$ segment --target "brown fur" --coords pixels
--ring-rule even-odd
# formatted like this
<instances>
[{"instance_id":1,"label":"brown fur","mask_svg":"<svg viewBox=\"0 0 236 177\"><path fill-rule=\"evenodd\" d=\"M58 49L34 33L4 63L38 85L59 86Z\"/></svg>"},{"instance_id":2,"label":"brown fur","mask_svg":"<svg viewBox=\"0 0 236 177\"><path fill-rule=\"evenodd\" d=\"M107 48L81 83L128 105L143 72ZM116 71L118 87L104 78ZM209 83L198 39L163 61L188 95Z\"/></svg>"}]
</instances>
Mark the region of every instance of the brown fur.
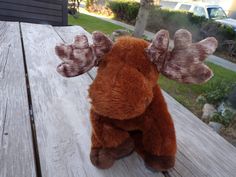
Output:
<instances>
[{"instance_id":1,"label":"brown fur","mask_svg":"<svg viewBox=\"0 0 236 177\"><path fill-rule=\"evenodd\" d=\"M136 145L136 150L150 166L159 170L165 170L173 166L176 152L176 143L174 126L163 97L161 91L156 82L158 78L158 72L156 66L151 61L147 59L147 55L144 49L148 47L148 43L143 40L127 37L122 37L114 45L112 49L103 59L98 69L96 77L89 90L89 96L92 101L91 120L93 128L92 149L101 148L114 148L125 142L128 138L132 137ZM135 131L141 132L141 135L135 134ZM161 161L154 157L161 157ZM163 157L167 157L167 163ZM154 163L152 159L157 159Z\"/></svg>"},{"instance_id":2,"label":"brown fur","mask_svg":"<svg viewBox=\"0 0 236 177\"><path fill-rule=\"evenodd\" d=\"M209 73L202 72L205 68L208 72L208 68L202 62L204 57L214 51L216 47L216 41L212 38L207 39L196 44L191 44L191 37L185 30L177 32L175 40L176 47L171 53L168 51L168 45L169 35L164 29L158 33L151 44L143 40L130 37L120 37L115 44L111 44L105 36L100 33L94 33L100 36L93 37L94 43L90 48L93 52L94 57L99 59L99 66L96 77L89 89L89 95L92 107L90 116L92 125L92 144L90 156L92 163L97 167L102 169L111 167L117 159L129 155L135 149L141 156L144 160L146 165L151 168L160 171L166 170L174 166L176 151L176 140L174 126L166 104L160 88L157 84L157 80L160 72L167 76L176 80L192 83L201 83L210 78ZM70 52L63 50L67 47L63 45L56 50L61 58L68 56ZM85 46L85 52L88 46L86 42L80 41L77 47ZM62 76L75 76L72 74L63 72ZM78 58L77 64L87 58ZM81 69L77 69L74 73L81 74ZM70 66L72 68L77 65L72 63ZM89 57L95 64L94 58ZM193 68L191 62L193 62Z\"/></svg>"}]
</instances>

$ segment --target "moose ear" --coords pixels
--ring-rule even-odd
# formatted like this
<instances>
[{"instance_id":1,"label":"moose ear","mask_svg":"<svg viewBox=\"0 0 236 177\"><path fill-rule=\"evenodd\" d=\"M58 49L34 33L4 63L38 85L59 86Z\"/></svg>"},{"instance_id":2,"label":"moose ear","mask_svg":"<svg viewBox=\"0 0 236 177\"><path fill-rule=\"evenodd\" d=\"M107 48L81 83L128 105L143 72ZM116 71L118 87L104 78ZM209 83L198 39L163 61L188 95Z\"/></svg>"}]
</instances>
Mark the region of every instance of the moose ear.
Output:
<instances>
[{"instance_id":1,"label":"moose ear","mask_svg":"<svg viewBox=\"0 0 236 177\"><path fill-rule=\"evenodd\" d=\"M190 32L186 30L182 29L175 32L174 43L174 48L171 52L166 51L162 56L165 60L162 59L161 63L157 67L160 73L171 79L184 83L188 83L199 84L203 83L209 80L213 76L213 72L203 63L207 56L211 54L216 50L218 43L216 39L212 37L207 38L197 43L192 43L192 36ZM155 59L159 61L159 57Z\"/></svg>"},{"instance_id":2,"label":"moose ear","mask_svg":"<svg viewBox=\"0 0 236 177\"><path fill-rule=\"evenodd\" d=\"M63 61L57 68L57 70L62 76L67 77L74 77L82 74L88 71L93 68L93 67L98 65L103 56L104 55L108 52L109 52L113 45L111 40L102 33L100 32L94 32L92 35L93 40L93 44L89 45L87 37L84 35L77 35L75 38L74 43L73 43L69 45L61 44L55 47L55 51L59 58Z\"/></svg>"}]
</instances>

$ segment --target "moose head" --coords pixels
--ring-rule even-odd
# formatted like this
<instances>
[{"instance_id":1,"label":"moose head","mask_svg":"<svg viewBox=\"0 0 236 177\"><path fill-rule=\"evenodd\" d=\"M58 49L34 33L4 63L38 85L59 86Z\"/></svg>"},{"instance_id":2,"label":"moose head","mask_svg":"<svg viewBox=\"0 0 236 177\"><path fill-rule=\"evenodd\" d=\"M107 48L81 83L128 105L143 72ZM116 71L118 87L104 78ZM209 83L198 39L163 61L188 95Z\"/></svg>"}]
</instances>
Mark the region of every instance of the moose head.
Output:
<instances>
[{"instance_id":1,"label":"moose head","mask_svg":"<svg viewBox=\"0 0 236 177\"><path fill-rule=\"evenodd\" d=\"M91 99L92 108L101 115L121 120L133 118L143 113L152 100L153 96L153 89L157 83L158 75L162 74L170 79L185 83L199 84L208 81L213 75L212 71L203 63L206 57L214 52L218 44L215 38L211 37L205 39L197 43L192 43L192 38L191 33L186 30L181 29L176 32L174 38L174 46L173 50L169 51L169 33L165 30L159 30L151 43L131 37L121 37L114 43L101 32L95 32L92 34L93 44L89 45L87 37L83 35L76 36L73 44L69 45L59 44L55 49L58 56L63 62L57 67L57 71L63 76L68 77L73 77L84 73L96 66L98 66L97 76L91 85L89 91L89 95Z\"/></svg>"}]
</instances>

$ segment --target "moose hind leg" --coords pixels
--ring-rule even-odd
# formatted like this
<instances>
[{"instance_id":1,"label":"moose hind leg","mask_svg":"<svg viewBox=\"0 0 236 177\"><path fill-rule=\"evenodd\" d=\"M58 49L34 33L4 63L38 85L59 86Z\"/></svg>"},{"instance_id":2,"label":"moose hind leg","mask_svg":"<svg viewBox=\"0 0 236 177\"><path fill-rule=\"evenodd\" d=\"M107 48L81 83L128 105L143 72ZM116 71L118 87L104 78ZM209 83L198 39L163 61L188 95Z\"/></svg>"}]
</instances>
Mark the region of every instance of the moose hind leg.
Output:
<instances>
[{"instance_id":1,"label":"moose hind leg","mask_svg":"<svg viewBox=\"0 0 236 177\"><path fill-rule=\"evenodd\" d=\"M92 139L92 146L90 156L91 161L93 165L99 168L104 169L110 168L114 163L116 159L118 159L128 155L133 151L134 147L134 143L127 132L121 129L115 127L108 123L104 121L103 122L103 117L99 115L92 111L91 112L91 120L93 128Z\"/></svg>"},{"instance_id":2,"label":"moose hind leg","mask_svg":"<svg viewBox=\"0 0 236 177\"><path fill-rule=\"evenodd\" d=\"M149 106L145 114L145 127L143 131L143 136L142 140L145 153L144 156L144 160L147 166L158 171L164 171L169 169L173 167L175 163L176 145L176 139L173 121L172 120L161 92L160 88L157 86L154 90L154 97L152 102Z\"/></svg>"}]
</instances>

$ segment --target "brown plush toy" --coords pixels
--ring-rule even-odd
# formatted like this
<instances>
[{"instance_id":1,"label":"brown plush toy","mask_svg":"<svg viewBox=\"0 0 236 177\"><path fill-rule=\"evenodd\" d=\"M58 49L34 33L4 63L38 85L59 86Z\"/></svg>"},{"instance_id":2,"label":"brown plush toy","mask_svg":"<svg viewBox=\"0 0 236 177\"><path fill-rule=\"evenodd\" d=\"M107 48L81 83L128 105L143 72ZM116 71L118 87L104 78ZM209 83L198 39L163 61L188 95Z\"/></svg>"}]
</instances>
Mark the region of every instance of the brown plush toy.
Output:
<instances>
[{"instance_id":1,"label":"brown plush toy","mask_svg":"<svg viewBox=\"0 0 236 177\"><path fill-rule=\"evenodd\" d=\"M114 43L102 33L96 32L92 33L93 40L93 44L89 45L87 37L83 35L76 36L73 44L69 45L61 44L55 48L57 54L64 62L58 66L57 71L62 75L66 77L73 77L85 73L95 66L98 66L97 75L89 89L89 96L91 99L91 112L90 116L92 125L92 144L90 156L91 161L96 167L104 169L111 167L116 160L130 154L135 150L141 155L147 166L158 171L164 171L174 166L176 151L176 137L173 122L169 113L160 88L157 83L159 73L171 79L184 83L192 83L197 84L206 82L213 76L212 72L203 62L206 57L214 52L217 46L217 42L215 38L211 37L196 43L192 43L192 35L187 31L182 29L177 31L174 37L174 43L175 47L172 51L168 51L169 39L169 35L168 31L164 30L159 31L151 43L132 37L121 37Z\"/></svg>"}]
</instances>

